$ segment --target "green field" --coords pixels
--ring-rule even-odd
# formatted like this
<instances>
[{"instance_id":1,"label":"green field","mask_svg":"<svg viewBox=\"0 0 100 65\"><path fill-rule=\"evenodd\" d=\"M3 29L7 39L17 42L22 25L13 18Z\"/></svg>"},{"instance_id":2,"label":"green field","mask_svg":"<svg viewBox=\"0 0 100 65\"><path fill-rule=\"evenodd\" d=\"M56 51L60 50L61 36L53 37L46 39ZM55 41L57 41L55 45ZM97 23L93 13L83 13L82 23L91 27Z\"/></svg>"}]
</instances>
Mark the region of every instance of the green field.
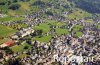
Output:
<instances>
[{"instance_id":1,"label":"green field","mask_svg":"<svg viewBox=\"0 0 100 65\"><path fill-rule=\"evenodd\" d=\"M71 14L69 14L67 18L70 19L77 19L77 20L87 17L91 16L91 14L87 12L77 8L75 9L74 10Z\"/></svg>"},{"instance_id":2,"label":"green field","mask_svg":"<svg viewBox=\"0 0 100 65\"><path fill-rule=\"evenodd\" d=\"M98 23L97 28L100 29L100 24L99 25Z\"/></svg>"},{"instance_id":3,"label":"green field","mask_svg":"<svg viewBox=\"0 0 100 65\"><path fill-rule=\"evenodd\" d=\"M47 23L40 24L39 26L35 26L34 29L37 30L43 30L43 34L44 34L50 31L51 30L50 26L52 25L57 26L61 26L66 25L67 27L67 24L60 22L59 22L52 20L47 20ZM83 29L83 26L77 25L76 24L73 28L73 31L76 32L75 36L80 37L83 33L79 31L82 27ZM68 29L56 28L55 27L56 32L54 32L58 34L56 35L68 34L69 34L69 33ZM50 36L46 36L48 37L44 36L41 38L39 38L38 36L33 39L36 40L44 42L48 42L49 41L48 38L50 39ZM53 35L52 33L51 37Z\"/></svg>"},{"instance_id":4,"label":"green field","mask_svg":"<svg viewBox=\"0 0 100 65\"><path fill-rule=\"evenodd\" d=\"M92 19L88 19L88 20L85 21L87 22L93 22L93 20Z\"/></svg>"},{"instance_id":5,"label":"green field","mask_svg":"<svg viewBox=\"0 0 100 65\"><path fill-rule=\"evenodd\" d=\"M15 58L24 58L28 56L27 54L20 54L20 55Z\"/></svg>"},{"instance_id":6,"label":"green field","mask_svg":"<svg viewBox=\"0 0 100 65\"><path fill-rule=\"evenodd\" d=\"M46 32L50 31L50 29L49 25L48 25L44 23L43 23L38 26L36 26L32 29L39 30L43 30L43 33L48 33Z\"/></svg>"},{"instance_id":7,"label":"green field","mask_svg":"<svg viewBox=\"0 0 100 65\"><path fill-rule=\"evenodd\" d=\"M77 25L76 24L73 28L73 32L76 32L75 36L78 37L82 36L83 33L81 32L80 31L81 28L82 30L83 26Z\"/></svg>"},{"instance_id":8,"label":"green field","mask_svg":"<svg viewBox=\"0 0 100 65\"><path fill-rule=\"evenodd\" d=\"M0 44L2 44L10 40L9 38L3 38L5 39L0 39Z\"/></svg>"},{"instance_id":9,"label":"green field","mask_svg":"<svg viewBox=\"0 0 100 65\"><path fill-rule=\"evenodd\" d=\"M28 46L28 49L31 49L31 46L29 44L26 43L19 45L16 45L9 48L14 52L20 52L25 51L24 47L27 46Z\"/></svg>"},{"instance_id":10,"label":"green field","mask_svg":"<svg viewBox=\"0 0 100 65\"><path fill-rule=\"evenodd\" d=\"M56 33L59 35L65 34L69 34L69 31L66 29L56 28Z\"/></svg>"},{"instance_id":11,"label":"green field","mask_svg":"<svg viewBox=\"0 0 100 65\"><path fill-rule=\"evenodd\" d=\"M6 22L10 21L10 22L23 20L25 19L21 17L17 17L9 16L5 16L7 17L0 18L0 21Z\"/></svg>"},{"instance_id":12,"label":"green field","mask_svg":"<svg viewBox=\"0 0 100 65\"><path fill-rule=\"evenodd\" d=\"M48 36L39 37L37 36L32 39L35 40L42 42L49 42L51 40L52 36L48 35L50 36Z\"/></svg>"},{"instance_id":13,"label":"green field","mask_svg":"<svg viewBox=\"0 0 100 65\"><path fill-rule=\"evenodd\" d=\"M81 32L76 32L75 36L78 37L82 36L83 33Z\"/></svg>"},{"instance_id":14,"label":"green field","mask_svg":"<svg viewBox=\"0 0 100 65\"><path fill-rule=\"evenodd\" d=\"M43 23L38 26L33 27L33 29L38 30L43 30L43 33L46 33L50 31L51 30L50 26L54 25L52 26L61 26L66 25L66 24L62 22L58 22L53 20L47 20L47 22L45 23ZM62 31L62 33L65 32L63 33L67 32L67 30L59 28L56 28L57 32L55 33L59 33L58 34ZM57 30L62 30L60 31Z\"/></svg>"},{"instance_id":15,"label":"green field","mask_svg":"<svg viewBox=\"0 0 100 65\"><path fill-rule=\"evenodd\" d=\"M0 37L5 37L9 36L17 31L13 29L5 26L0 25Z\"/></svg>"},{"instance_id":16,"label":"green field","mask_svg":"<svg viewBox=\"0 0 100 65\"><path fill-rule=\"evenodd\" d=\"M79 31L82 27L83 29L83 26L77 25L76 24L73 28L73 31Z\"/></svg>"},{"instance_id":17,"label":"green field","mask_svg":"<svg viewBox=\"0 0 100 65\"><path fill-rule=\"evenodd\" d=\"M5 37L7 37L11 35L17 31L18 30L15 30L11 28L4 26L0 25L0 44L5 42L10 39ZM3 36L4 39L2 39Z\"/></svg>"},{"instance_id":18,"label":"green field","mask_svg":"<svg viewBox=\"0 0 100 65\"><path fill-rule=\"evenodd\" d=\"M53 28L50 28L51 25L55 26L59 26L59 27L67 24L60 22L59 22L52 20L47 20L47 22L45 23L43 23L38 26L33 27L33 29L38 30L42 30L43 32L43 37L39 38L38 36L34 37L34 41L35 40L43 42L47 42L50 41L51 38L53 34L48 35L50 36L45 36L45 33L47 33ZM54 32L58 34L57 35L65 34L69 34L68 29L56 28L55 29L56 31Z\"/></svg>"}]
</instances>

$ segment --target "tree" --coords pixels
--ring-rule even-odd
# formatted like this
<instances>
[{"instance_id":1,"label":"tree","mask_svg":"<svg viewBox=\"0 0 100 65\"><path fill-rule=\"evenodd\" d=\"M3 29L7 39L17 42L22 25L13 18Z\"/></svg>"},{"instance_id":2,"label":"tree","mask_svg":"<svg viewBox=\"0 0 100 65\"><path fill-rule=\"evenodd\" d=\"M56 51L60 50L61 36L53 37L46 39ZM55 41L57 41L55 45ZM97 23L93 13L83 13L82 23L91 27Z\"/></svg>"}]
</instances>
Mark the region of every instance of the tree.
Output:
<instances>
[{"instance_id":1,"label":"tree","mask_svg":"<svg viewBox=\"0 0 100 65\"><path fill-rule=\"evenodd\" d=\"M0 2L0 5L5 5L7 3L3 2Z\"/></svg>"},{"instance_id":2,"label":"tree","mask_svg":"<svg viewBox=\"0 0 100 65\"><path fill-rule=\"evenodd\" d=\"M36 30L36 35L41 36L42 36L43 30Z\"/></svg>"},{"instance_id":3,"label":"tree","mask_svg":"<svg viewBox=\"0 0 100 65\"><path fill-rule=\"evenodd\" d=\"M9 59L4 65L24 65L21 61L20 63L20 58L14 59L16 58L11 59L13 58Z\"/></svg>"},{"instance_id":4,"label":"tree","mask_svg":"<svg viewBox=\"0 0 100 65\"><path fill-rule=\"evenodd\" d=\"M4 5L8 2L6 0L0 0L0 5Z\"/></svg>"},{"instance_id":5,"label":"tree","mask_svg":"<svg viewBox=\"0 0 100 65\"><path fill-rule=\"evenodd\" d=\"M14 3L19 1L17 0L13 0Z\"/></svg>"},{"instance_id":6,"label":"tree","mask_svg":"<svg viewBox=\"0 0 100 65\"><path fill-rule=\"evenodd\" d=\"M49 15L53 16L53 13L51 11L47 11L46 14Z\"/></svg>"},{"instance_id":7,"label":"tree","mask_svg":"<svg viewBox=\"0 0 100 65\"><path fill-rule=\"evenodd\" d=\"M13 54L13 52L9 47L5 47L4 49L7 55L8 54Z\"/></svg>"},{"instance_id":8,"label":"tree","mask_svg":"<svg viewBox=\"0 0 100 65\"><path fill-rule=\"evenodd\" d=\"M9 6L9 9L15 10L19 9L21 5L19 4L13 4Z\"/></svg>"},{"instance_id":9,"label":"tree","mask_svg":"<svg viewBox=\"0 0 100 65\"><path fill-rule=\"evenodd\" d=\"M8 5L12 4L11 3L11 1L8 1Z\"/></svg>"},{"instance_id":10,"label":"tree","mask_svg":"<svg viewBox=\"0 0 100 65\"><path fill-rule=\"evenodd\" d=\"M35 1L32 5L34 6L35 4L35 6L40 5L38 6L45 5L45 2L38 0L39 1Z\"/></svg>"},{"instance_id":11,"label":"tree","mask_svg":"<svg viewBox=\"0 0 100 65\"><path fill-rule=\"evenodd\" d=\"M69 0L67 1L74 2L76 6L76 7L80 8L90 13L100 13L100 0Z\"/></svg>"},{"instance_id":12,"label":"tree","mask_svg":"<svg viewBox=\"0 0 100 65\"><path fill-rule=\"evenodd\" d=\"M25 45L24 49L28 49L30 47L26 46Z\"/></svg>"},{"instance_id":13,"label":"tree","mask_svg":"<svg viewBox=\"0 0 100 65\"><path fill-rule=\"evenodd\" d=\"M31 1L29 0L19 0L25 2Z\"/></svg>"},{"instance_id":14,"label":"tree","mask_svg":"<svg viewBox=\"0 0 100 65\"><path fill-rule=\"evenodd\" d=\"M3 58L3 53L0 53L0 59Z\"/></svg>"}]
</instances>

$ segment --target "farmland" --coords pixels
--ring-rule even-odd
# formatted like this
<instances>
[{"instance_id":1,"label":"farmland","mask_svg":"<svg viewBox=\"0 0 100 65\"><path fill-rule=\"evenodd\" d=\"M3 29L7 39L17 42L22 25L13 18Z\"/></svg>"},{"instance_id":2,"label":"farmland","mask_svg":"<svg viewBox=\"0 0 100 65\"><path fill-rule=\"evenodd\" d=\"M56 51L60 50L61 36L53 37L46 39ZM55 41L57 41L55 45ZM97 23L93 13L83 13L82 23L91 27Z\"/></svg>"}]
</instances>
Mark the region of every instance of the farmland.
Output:
<instances>
[{"instance_id":1,"label":"farmland","mask_svg":"<svg viewBox=\"0 0 100 65\"><path fill-rule=\"evenodd\" d=\"M15 32L17 31L13 29L5 26L0 25L0 37L6 37L14 33Z\"/></svg>"},{"instance_id":2,"label":"farmland","mask_svg":"<svg viewBox=\"0 0 100 65\"><path fill-rule=\"evenodd\" d=\"M15 30L11 28L1 25L0 26L0 36L1 40L0 38L0 43L3 42L4 42L8 39L2 39L4 36L5 38L15 33L17 30Z\"/></svg>"}]
</instances>

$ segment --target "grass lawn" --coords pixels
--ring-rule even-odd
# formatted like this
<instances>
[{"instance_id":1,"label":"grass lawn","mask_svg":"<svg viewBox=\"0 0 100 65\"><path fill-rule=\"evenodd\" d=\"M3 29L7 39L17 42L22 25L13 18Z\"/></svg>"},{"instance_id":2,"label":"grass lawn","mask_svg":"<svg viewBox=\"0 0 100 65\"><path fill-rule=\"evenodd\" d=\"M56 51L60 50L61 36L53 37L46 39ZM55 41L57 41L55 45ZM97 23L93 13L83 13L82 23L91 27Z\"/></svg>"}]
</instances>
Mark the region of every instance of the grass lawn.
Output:
<instances>
[{"instance_id":1,"label":"grass lawn","mask_svg":"<svg viewBox=\"0 0 100 65\"><path fill-rule=\"evenodd\" d=\"M74 30L76 32L75 36L78 37L80 37L83 33L79 31L82 27L83 29L83 26L77 25L76 24L73 28L73 32Z\"/></svg>"},{"instance_id":2,"label":"grass lawn","mask_svg":"<svg viewBox=\"0 0 100 65\"><path fill-rule=\"evenodd\" d=\"M79 37L82 36L83 33L81 32L76 32L75 36Z\"/></svg>"},{"instance_id":3,"label":"grass lawn","mask_svg":"<svg viewBox=\"0 0 100 65\"><path fill-rule=\"evenodd\" d=\"M25 28L29 25L23 24L19 24L16 26L20 27L24 27Z\"/></svg>"},{"instance_id":4,"label":"grass lawn","mask_svg":"<svg viewBox=\"0 0 100 65\"><path fill-rule=\"evenodd\" d=\"M56 28L56 32L58 35L65 34L69 34L68 30L66 29Z\"/></svg>"},{"instance_id":5,"label":"grass lawn","mask_svg":"<svg viewBox=\"0 0 100 65\"><path fill-rule=\"evenodd\" d=\"M93 22L93 20L91 19L87 19L86 22Z\"/></svg>"},{"instance_id":6,"label":"grass lawn","mask_svg":"<svg viewBox=\"0 0 100 65\"><path fill-rule=\"evenodd\" d=\"M8 41L10 39L8 38L3 38L5 39L0 39L0 44L2 44Z\"/></svg>"},{"instance_id":7,"label":"grass lawn","mask_svg":"<svg viewBox=\"0 0 100 65\"><path fill-rule=\"evenodd\" d=\"M43 30L43 34L49 32L51 28L49 27L52 25L58 26L62 26L66 24L62 22L58 22L53 20L47 20L47 22L45 23L40 24L39 26L36 26L32 29L39 30ZM46 42L50 41L50 40L52 36L53 35L48 35L50 36L44 36L40 38L37 36L32 39L35 40L42 42ZM56 32L58 35L65 34L69 34L69 33L68 29L56 28L55 27ZM77 37L78 35L78 37L82 35L82 32L79 32L80 29L84 27L83 26L77 25L76 24L73 28L73 30L77 32L76 35Z\"/></svg>"},{"instance_id":8,"label":"grass lawn","mask_svg":"<svg viewBox=\"0 0 100 65\"><path fill-rule=\"evenodd\" d=\"M53 20L47 20L47 23L43 23L38 26L36 26L32 29L39 30L41 30L39 29L43 30L43 33L45 33L49 32L51 28L50 27L51 25L60 26L64 25L66 24L62 22L58 22ZM58 35L60 31L57 30L61 30L64 32L65 31L66 33L66 30L64 30L59 28L57 29L56 28Z\"/></svg>"},{"instance_id":9,"label":"grass lawn","mask_svg":"<svg viewBox=\"0 0 100 65\"><path fill-rule=\"evenodd\" d=\"M52 36L48 35L50 36L44 36L40 38L37 36L32 39L35 40L42 42L49 42L51 40Z\"/></svg>"},{"instance_id":10,"label":"grass lawn","mask_svg":"<svg viewBox=\"0 0 100 65\"><path fill-rule=\"evenodd\" d=\"M64 23L55 21L53 20L48 20L47 23L40 24L39 26L35 26L34 29L37 30L41 30L39 29L43 30L43 33L45 33L49 32L51 28L50 29L50 25L60 26L65 25ZM35 40L43 42L47 42L50 41L50 40L52 36L53 35L48 35L50 36L44 36L40 38L38 36L33 39ZM69 33L67 29L55 28L56 29L56 33L59 35L64 34L68 34Z\"/></svg>"},{"instance_id":11,"label":"grass lawn","mask_svg":"<svg viewBox=\"0 0 100 65\"><path fill-rule=\"evenodd\" d=\"M97 28L100 29L100 24L99 25L98 23Z\"/></svg>"},{"instance_id":12,"label":"grass lawn","mask_svg":"<svg viewBox=\"0 0 100 65\"><path fill-rule=\"evenodd\" d=\"M11 28L4 26L0 25L0 37L5 37L9 36L17 31L18 30L15 30Z\"/></svg>"},{"instance_id":13,"label":"grass lawn","mask_svg":"<svg viewBox=\"0 0 100 65\"><path fill-rule=\"evenodd\" d=\"M61 26L66 24L64 22L60 22L52 20L47 20L48 24L54 25L57 26Z\"/></svg>"},{"instance_id":14,"label":"grass lawn","mask_svg":"<svg viewBox=\"0 0 100 65\"><path fill-rule=\"evenodd\" d=\"M27 46L28 46L28 49L31 49L31 46L29 44L25 43L24 44L18 45L16 45L10 48L11 49L13 50L11 51L17 52L21 52L25 50L24 47Z\"/></svg>"},{"instance_id":15,"label":"grass lawn","mask_svg":"<svg viewBox=\"0 0 100 65\"><path fill-rule=\"evenodd\" d=\"M11 46L12 51L16 52L20 52L24 51L23 47L24 49L23 45L16 45L12 47Z\"/></svg>"},{"instance_id":16,"label":"grass lawn","mask_svg":"<svg viewBox=\"0 0 100 65\"><path fill-rule=\"evenodd\" d=\"M7 9L8 7L7 4L2 6L2 5L0 5L0 10L2 13L6 13L9 10ZM1 1L1 0L0 0ZM3 0L2 1L3 1Z\"/></svg>"},{"instance_id":17,"label":"grass lawn","mask_svg":"<svg viewBox=\"0 0 100 65\"><path fill-rule=\"evenodd\" d=\"M46 32L50 31L50 29L49 25L48 25L44 23L42 24L38 25L40 26L35 26L34 29L37 30L41 30L39 29L43 30L43 33L48 33Z\"/></svg>"},{"instance_id":18,"label":"grass lawn","mask_svg":"<svg viewBox=\"0 0 100 65\"><path fill-rule=\"evenodd\" d=\"M27 2L19 2L20 6L21 5L20 9L25 10L30 10L29 3Z\"/></svg>"},{"instance_id":19,"label":"grass lawn","mask_svg":"<svg viewBox=\"0 0 100 65\"><path fill-rule=\"evenodd\" d=\"M13 26L10 27L13 28L25 28L29 25L23 24L17 24Z\"/></svg>"},{"instance_id":20,"label":"grass lawn","mask_svg":"<svg viewBox=\"0 0 100 65\"><path fill-rule=\"evenodd\" d=\"M49 24L54 25L56 25L56 21L51 20L47 20L47 23L43 23L38 26L36 26L32 29L39 30L41 30L39 29L43 30L43 33L46 33L50 31L50 29L51 29Z\"/></svg>"},{"instance_id":21,"label":"grass lawn","mask_svg":"<svg viewBox=\"0 0 100 65\"><path fill-rule=\"evenodd\" d=\"M8 14L12 16L20 15L24 15L25 14L25 10L17 9L19 10L10 10L9 9Z\"/></svg>"},{"instance_id":22,"label":"grass lawn","mask_svg":"<svg viewBox=\"0 0 100 65\"><path fill-rule=\"evenodd\" d=\"M0 26L0 36L1 40L0 38L0 44L1 44L9 40L10 39L6 38L4 37L7 37L11 35L17 31L18 30L15 30L11 28L1 25ZM3 39L1 38L3 37L5 38Z\"/></svg>"},{"instance_id":23,"label":"grass lawn","mask_svg":"<svg viewBox=\"0 0 100 65\"><path fill-rule=\"evenodd\" d=\"M79 31L82 27L83 29L83 26L77 25L76 24L73 28L73 31Z\"/></svg>"},{"instance_id":24,"label":"grass lawn","mask_svg":"<svg viewBox=\"0 0 100 65\"><path fill-rule=\"evenodd\" d=\"M19 21L25 19L21 17L16 17L8 16L6 17L0 18L0 21L8 22L9 21L13 22L14 21Z\"/></svg>"},{"instance_id":25,"label":"grass lawn","mask_svg":"<svg viewBox=\"0 0 100 65\"><path fill-rule=\"evenodd\" d=\"M29 56L26 54L20 54L20 55L16 57L18 58L23 58Z\"/></svg>"},{"instance_id":26,"label":"grass lawn","mask_svg":"<svg viewBox=\"0 0 100 65\"><path fill-rule=\"evenodd\" d=\"M50 26L53 25L58 26L62 26L66 24L62 22L58 22L53 20L47 20L47 22L45 23L40 24L39 26L36 26L32 29L39 30L43 30L43 33L46 33L50 31L51 30ZM50 40L52 36L53 35L48 35L50 36L44 36L40 38L37 36L33 39L35 40L43 42L47 42L50 41ZM68 30L67 29L55 28L56 29L56 33L59 35L64 34L69 34Z\"/></svg>"},{"instance_id":27,"label":"grass lawn","mask_svg":"<svg viewBox=\"0 0 100 65\"><path fill-rule=\"evenodd\" d=\"M77 20L85 17L91 16L91 14L80 9L76 8L75 11L72 11L74 12L68 15L68 19L75 19L76 17Z\"/></svg>"}]
</instances>

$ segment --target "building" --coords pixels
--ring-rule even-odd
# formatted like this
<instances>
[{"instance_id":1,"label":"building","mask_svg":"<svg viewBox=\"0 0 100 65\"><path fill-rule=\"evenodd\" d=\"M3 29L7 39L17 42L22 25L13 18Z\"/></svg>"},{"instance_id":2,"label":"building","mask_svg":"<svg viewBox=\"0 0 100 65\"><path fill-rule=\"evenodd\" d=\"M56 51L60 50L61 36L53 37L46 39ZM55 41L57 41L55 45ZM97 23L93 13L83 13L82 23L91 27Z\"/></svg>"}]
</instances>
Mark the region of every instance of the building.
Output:
<instances>
[{"instance_id":1,"label":"building","mask_svg":"<svg viewBox=\"0 0 100 65\"><path fill-rule=\"evenodd\" d=\"M32 34L30 33L34 33L34 30L31 28L24 28L18 32L15 33L17 34L14 34L11 38L11 39L15 40L19 40L17 39L22 38L26 36Z\"/></svg>"},{"instance_id":2,"label":"building","mask_svg":"<svg viewBox=\"0 0 100 65\"><path fill-rule=\"evenodd\" d=\"M0 45L1 48L5 47L9 46L7 47L14 45L15 41L11 40L8 41L4 43L5 44Z\"/></svg>"}]
</instances>

